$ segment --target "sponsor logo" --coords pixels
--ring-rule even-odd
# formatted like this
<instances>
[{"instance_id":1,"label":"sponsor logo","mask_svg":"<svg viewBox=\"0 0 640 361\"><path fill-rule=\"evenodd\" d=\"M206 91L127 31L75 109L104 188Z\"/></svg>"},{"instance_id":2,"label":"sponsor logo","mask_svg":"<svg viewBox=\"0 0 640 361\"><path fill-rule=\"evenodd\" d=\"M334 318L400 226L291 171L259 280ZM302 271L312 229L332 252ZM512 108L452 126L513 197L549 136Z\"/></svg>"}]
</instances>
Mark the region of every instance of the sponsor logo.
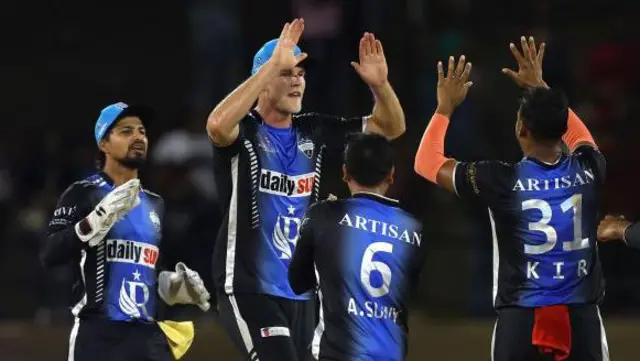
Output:
<instances>
[{"instance_id":1,"label":"sponsor logo","mask_svg":"<svg viewBox=\"0 0 640 361\"><path fill-rule=\"evenodd\" d=\"M290 337L290 332L289 328L280 326L278 327L271 327L261 328L260 331L261 335L263 338L275 336L281 336Z\"/></svg>"},{"instance_id":2,"label":"sponsor logo","mask_svg":"<svg viewBox=\"0 0 640 361\"><path fill-rule=\"evenodd\" d=\"M117 240L111 239L106 241L107 245L107 262L117 262L141 265L150 268L154 269L159 255L159 251L157 246L139 242L123 240Z\"/></svg>"},{"instance_id":3,"label":"sponsor logo","mask_svg":"<svg viewBox=\"0 0 640 361\"><path fill-rule=\"evenodd\" d=\"M266 169L262 169L260 177L259 190L262 192L281 196L292 197L305 197L310 196L312 191L315 180L314 173L310 173L293 176Z\"/></svg>"},{"instance_id":4,"label":"sponsor logo","mask_svg":"<svg viewBox=\"0 0 640 361\"><path fill-rule=\"evenodd\" d=\"M75 206L71 207L60 207L54 210L54 217L66 217L70 216L75 212L76 208Z\"/></svg>"}]
</instances>

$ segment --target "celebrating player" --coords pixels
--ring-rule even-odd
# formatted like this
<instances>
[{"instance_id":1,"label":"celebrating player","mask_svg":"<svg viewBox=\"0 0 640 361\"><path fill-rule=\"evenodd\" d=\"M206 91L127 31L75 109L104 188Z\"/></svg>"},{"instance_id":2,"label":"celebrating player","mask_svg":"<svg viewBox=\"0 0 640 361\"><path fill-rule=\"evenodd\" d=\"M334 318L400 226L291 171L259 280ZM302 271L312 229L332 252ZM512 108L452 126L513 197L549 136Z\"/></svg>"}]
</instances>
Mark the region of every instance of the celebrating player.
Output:
<instances>
[{"instance_id":1,"label":"celebrating player","mask_svg":"<svg viewBox=\"0 0 640 361\"><path fill-rule=\"evenodd\" d=\"M568 360L609 360L605 334L597 304L603 296L603 279L596 246L597 211L596 206L597 196L605 175L605 160L585 125L567 106L567 101L561 92L548 87L542 77L542 63L545 45L537 49L533 37L527 41L521 38L522 53L511 43L511 50L518 63L518 72L503 69L519 86L525 88L515 124L515 134L525 157L514 165L496 161L460 162L444 156L444 137L453 111L464 99L472 83L468 81L471 67L462 56L457 63L450 57L446 77L439 62L438 67L438 107L424 135L415 159L415 169L418 174L463 198L467 198L488 206L494 244L494 304L498 311L492 346L493 360L540 360L545 359ZM565 155L560 148L563 140L571 152Z\"/></svg>"},{"instance_id":2,"label":"celebrating player","mask_svg":"<svg viewBox=\"0 0 640 361\"><path fill-rule=\"evenodd\" d=\"M399 208L398 202L384 196L393 179L394 170L391 147L388 141L379 135L369 134L356 134L347 144L343 165L344 181L348 184L352 197L345 200L319 202L310 207L303 219L299 239L289 270L289 278L292 289L299 295L316 287L316 268L320 285L321 317L312 342L312 354L316 360L389 360L404 360L407 351L408 307L411 292L417 280L425 255L422 240L422 224L415 217Z\"/></svg>"},{"instance_id":3,"label":"celebrating player","mask_svg":"<svg viewBox=\"0 0 640 361\"><path fill-rule=\"evenodd\" d=\"M179 262L175 267L177 272L168 271L162 260L161 233L163 202L160 196L141 188L137 170L146 160L148 141L142 120L147 118L148 112L142 107L129 107L123 103L117 103L104 108L95 125L95 139L101 153L100 172L70 186L62 195L49 225L49 235L40 255L46 268L62 265L75 265L73 293L75 304L71 310L76 320L70 338L69 360L84 361L146 360L165 361L174 360L174 355L156 321L159 317L157 294L167 304L195 304L207 311L209 295L198 274Z\"/></svg>"},{"instance_id":4,"label":"celebrating player","mask_svg":"<svg viewBox=\"0 0 640 361\"><path fill-rule=\"evenodd\" d=\"M302 358L307 354L316 321L316 307L313 292L297 295L292 291L287 278L288 266L295 248L301 219L309 204L317 200L323 161L329 154L343 151L346 133L365 130L394 138L404 133L405 125L403 110L387 78L388 70L381 43L369 32L362 37L359 47L360 62L351 64L373 93L376 100L372 115L365 117L345 118L309 113L295 116L300 110L305 88L305 70L303 62L307 56L297 45L305 25L301 18L285 25L279 38L267 42L255 55L250 77L216 106L208 118L207 131L215 147L218 166L227 168L231 179L230 203L214 252L214 278L219 296L219 307L222 323L243 353L251 359L287 361Z\"/></svg>"}]
</instances>

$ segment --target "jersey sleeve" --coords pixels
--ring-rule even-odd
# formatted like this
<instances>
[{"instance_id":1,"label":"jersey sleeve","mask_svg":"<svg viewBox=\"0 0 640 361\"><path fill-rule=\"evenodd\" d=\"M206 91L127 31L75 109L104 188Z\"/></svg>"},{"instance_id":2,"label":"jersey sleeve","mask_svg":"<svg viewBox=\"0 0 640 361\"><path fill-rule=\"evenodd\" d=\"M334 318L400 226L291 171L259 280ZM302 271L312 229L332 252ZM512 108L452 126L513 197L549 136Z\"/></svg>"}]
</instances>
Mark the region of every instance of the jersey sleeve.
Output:
<instances>
[{"instance_id":1,"label":"jersey sleeve","mask_svg":"<svg viewBox=\"0 0 640 361\"><path fill-rule=\"evenodd\" d=\"M245 139L246 126L245 122L247 121L245 117L238 125L239 127L239 132L237 137L234 142L227 146L222 147L217 145L213 142L214 154L214 162L225 162L239 153L243 143Z\"/></svg>"},{"instance_id":2,"label":"jersey sleeve","mask_svg":"<svg viewBox=\"0 0 640 361\"><path fill-rule=\"evenodd\" d=\"M301 222L298 241L290 264L288 276L290 285L295 294L300 294L305 293L316 286L316 281L314 263L314 249L316 241L318 238L318 230L322 228L317 225L321 220L321 202L311 206L306 213Z\"/></svg>"},{"instance_id":3,"label":"jersey sleeve","mask_svg":"<svg viewBox=\"0 0 640 361\"><path fill-rule=\"evenodd\" d=\"M606 165L607 165L605 157L601 152L592 146L588 145L582 145L575 149L573 153L579 157L579 159L585 163L587 167L591 169L594 173L594 175L600 184L604 183L606 176Z\"/></svg>"},{"instance_id":4,"label":"jersey sleeve","mask_svg":"<svg viewBox=\"0 0 640 361\"><path fill-rule=\"evenodd\" d=\"M640 221L632 224L625 229L623 237L625 242L631 247L638 249L640 249Z\"/></svg>"},{"instance_id":5,"label":"jersey sleeve","mask_svg":"<svg viewBox=\"0 0 640 361\"><path fill-rule=\"evenodd\" d=\"M496 199L504 195L509 189L508 185L513 178L512 166L499 161L481 161L477 162L460 162L456 164L453 176L455 193L461 198L467 198L489 204L493 203Z\"/></svg>"},{"instance_id":6,"label":"jersey sleeve","mask_svg":"<svg viewBox=\"0 0 640 361\"><path fill-rule=\"evenodd\" d=\"M40 252L40 258L45 268L51 267L67 263L79 254L85 244L80 240L75 231L75 224L84 218L91 212L89 188L81 183L75 183L62 194L55 208L53 216L48 225L48 233L47 238Z\"/></svg>"}]
</instances>

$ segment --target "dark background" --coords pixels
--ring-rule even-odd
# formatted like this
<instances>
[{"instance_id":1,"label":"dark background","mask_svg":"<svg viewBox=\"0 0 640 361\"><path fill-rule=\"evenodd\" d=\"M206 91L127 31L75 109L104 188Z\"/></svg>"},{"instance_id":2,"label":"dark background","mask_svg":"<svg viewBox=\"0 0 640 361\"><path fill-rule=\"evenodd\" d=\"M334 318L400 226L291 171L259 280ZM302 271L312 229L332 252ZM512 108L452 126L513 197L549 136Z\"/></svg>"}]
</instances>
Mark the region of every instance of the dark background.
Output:
<instances>
[{"instance_id":1,"label":"dark background","mask_svg":"<svg viewBox=\"0 0 640 361\"><path fill-rule=\"evenodd\" d=\"M0 292L0 360L36 360L63 359L69 327L67 274L63 271L44 274L36 256L58 195L71 183L93 172L96 152L92 129L101 108L116 101L150 104L159 114L157 121L148 125L151 145L149 164L142 176L144 186L164 196L169 212L165 221L165 240L183 251L182 259L207 276L210 250L221 216L211 167L212 153L205 131L206 116L219 100L248 76L253 54L264 42L279 35L283 23L298 15L305 18L304 50L321 61L318 67L308 75L304 109L348 116L369 114L373 98L348 63L357 59L357 42L363 31L372 31L383 41L390 69L390 79L399 96L407 117L407 133L395 142L398 175L391 193L426 221L429 254L415 304L412 347L449 360L468 359L463 356L446 356L439 338L474 355L471 359L487 360L492 318L491 297L492 250L486 212L472 208L416 176L412 170L414 152L435 107L436 61L463 54L474 64L473 87L464 105L454 114L447 138L447 152L461 160L492 158L516 162L521 156L513 134L519 91L499 70L515 66L507 44L529 34L547 42L544 72L548 83L566 90L573 108L588 125L610 164L602 210L639 218L638 153L636 149L639 71L638 6L631 1L508 0L279 0L89 1L70 0L41 2L3 2L0 12L0 120L0 270L3 282ZM599 247L607 280L607 296L602 308L610 332L612 355L618 360L634 360L630 334L640 335L640 267L640 253L618 244ZM198 336L191 359L199 361L196 350L229 349L225 336ZM197 316L202 334L220 331L213 318L187 308L184 314ZM322 178L325 191L346 194L336 174ZM49 341L50 346L28 347L37 336Z\"/></svg>"}]
</instances>

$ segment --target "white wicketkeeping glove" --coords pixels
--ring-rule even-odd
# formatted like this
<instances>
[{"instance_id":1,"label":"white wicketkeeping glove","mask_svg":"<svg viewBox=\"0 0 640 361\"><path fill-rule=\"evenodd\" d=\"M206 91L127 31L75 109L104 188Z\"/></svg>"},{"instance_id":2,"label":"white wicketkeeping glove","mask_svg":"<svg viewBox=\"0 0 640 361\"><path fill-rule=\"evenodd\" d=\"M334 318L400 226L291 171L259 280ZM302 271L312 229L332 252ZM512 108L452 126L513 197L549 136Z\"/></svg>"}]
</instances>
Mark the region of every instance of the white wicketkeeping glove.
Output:
<instances>
[{"instance_id":1,"label":"white wicketkeeping glove","mask_svg":"<svg viewBox=\"0 0 640 361\"><path fill-rule=\"evenodd\" d=\"M167 271L160 272L158 282L158 294L168 305L181 304L193 304L198 306L201 310L206 312L210 307L209 301L210 295L198 273L188 268L184 263L181 262L176 265L175 272Z\"/></svg>"},{"instance_id":2,"label":"white wicketkeeping glove","mask_svg":"<svg viewBox=\"0 0 640 361\"><path fill-rule=\"evenodd\" d=\"M90 214L84 219L75 225L75 231L81 241L88 243L91 248L98 245L104 238L114 224L140 203L139 193L140 189L140 183L139 179L132 179L114 189L106 195Z\"/></svg>"}]
</instances>

